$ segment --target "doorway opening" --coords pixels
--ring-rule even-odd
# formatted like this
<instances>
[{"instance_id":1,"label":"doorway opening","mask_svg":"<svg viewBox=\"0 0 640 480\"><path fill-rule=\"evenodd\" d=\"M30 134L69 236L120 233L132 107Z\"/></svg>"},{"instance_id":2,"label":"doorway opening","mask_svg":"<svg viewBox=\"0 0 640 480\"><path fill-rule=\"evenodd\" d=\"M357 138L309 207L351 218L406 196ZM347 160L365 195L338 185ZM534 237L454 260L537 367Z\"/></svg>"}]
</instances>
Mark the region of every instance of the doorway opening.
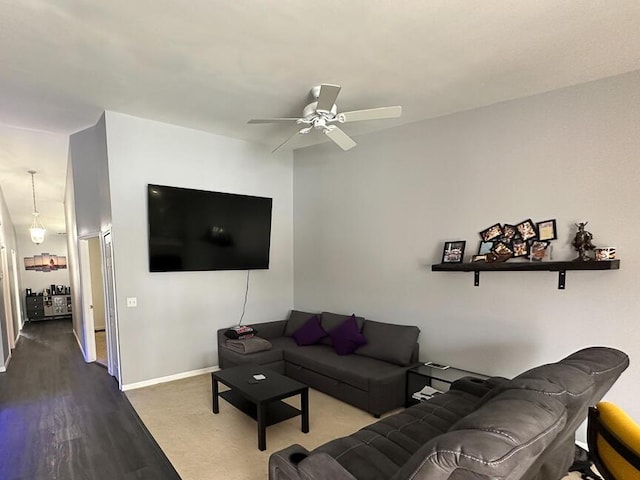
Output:
<instances>
[{"instance_id":1,"label":"doorway opening","mask_svg":"<svg viewBox=\"0 0 640 480\"><path fill-rule=\"evenodd\" d=\"M79 259L82 295L83 330L85 339L86 357L86 362L95 362L107 368L109 374L119 379L117 333L114 315L109 315L112 283L110 279L112 278L111 245L104 240L110 240L110 233L102 235L98 234L79 238Z\"/></svg>"},{"instance_id":2,"label":"doorway opening","mask_svg":"<svg viewBox=\"0 0 640 480\"><path fill-rule=\"evenodd\" d=\"M1 249L1 260L0 283L0 301L2 312L6 326L8 340L9 354L10 356L11 350L15 348L16 336L14 330L14 321L11 296L9 265L7 251L6 247L2 246Z\"/></svg>"},{"instance_id":3,"label":"doorway opening","mask_svg":"<svg viewBox=\"0 0 640 480\"><path fill-rule=\"evenodd\" d=\"M109 374L118 380L118 384L122 389L122 383L120 379L120 346L118 342L118 325L115 306L115 285L113 271L113 252L111 242L111 229L104 232L78 238L78 257L80 269L80 279L82 303L82 319L85 349L85 361L90 362L95 362L106 367Z\"/></svg>"},{"instance_id":4,"label":"doorway opening","mask_svg":"<svg viewBox=\"0 0 640 480\"><path fill-rule=\"evenodd\" d=\"M87 239L89 258L91 301L90 308L93 314L94 332L93 331L96 348L96 362L108 368L108 357L106 337L104 286L102 271L102 256L100 243L100 239L98 236Z\"/></svg>"}]
</instances>

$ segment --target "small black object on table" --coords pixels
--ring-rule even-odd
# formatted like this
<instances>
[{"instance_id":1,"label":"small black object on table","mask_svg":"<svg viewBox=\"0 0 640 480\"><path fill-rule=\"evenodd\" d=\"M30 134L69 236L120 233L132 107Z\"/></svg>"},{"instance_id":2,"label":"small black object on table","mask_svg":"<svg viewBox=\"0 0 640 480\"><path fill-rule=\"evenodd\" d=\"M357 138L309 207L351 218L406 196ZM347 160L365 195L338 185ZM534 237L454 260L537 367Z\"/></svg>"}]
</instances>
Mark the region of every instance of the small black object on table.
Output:
<instances>
[{"instance_id":1,"label":"small black object on table","mask_svg":"<svg viewBox=\"0 0 640 480\"><path fill-rule=\"evenodd\" d=\"M296 416L301 414L301 429L304 434L309 432L308 386L297 381L260 366L256 365L249 365L223 369L212 373L212 409L214 414L219 413L219 395L237 408L256 420L258 424L258 448L262 451L266 450L266 427ZM280 400L301 394L301 408L297 409ZM228 386L230 390L219 392L218 382ZM263 374L266 378L262 380L255 380L254 375Z\"/></svg>"},{"instance_id":2,"label":"small black object on table","mask_svg":"<svg viewBox=\"0 0 640 480\"><path fill-rule=\"evenodd\" d=\"M425 386L433 386L434 381L446 384L446 389L452 383L465 377L473 377L485 380L489 376L452 367L448 367L444 369L422 364L407 370L407 375L406 407L420 402L412 397L412 394L420 390Z\"/></svg>"}]
</instances>

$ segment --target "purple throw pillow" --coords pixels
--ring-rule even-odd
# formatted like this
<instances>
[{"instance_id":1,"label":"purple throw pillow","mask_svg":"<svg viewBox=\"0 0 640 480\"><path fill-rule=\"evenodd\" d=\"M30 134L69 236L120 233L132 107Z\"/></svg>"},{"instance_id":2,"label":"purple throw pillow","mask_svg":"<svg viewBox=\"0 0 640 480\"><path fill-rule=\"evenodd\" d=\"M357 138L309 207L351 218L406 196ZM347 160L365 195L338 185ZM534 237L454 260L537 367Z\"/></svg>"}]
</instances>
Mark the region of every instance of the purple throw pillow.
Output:
<instances>
[{"instance_id":1,"label":"purple throw pillow","mask_svg":"<svg viewBox=\"0 0 640 480\"><path fill-rule=\"evenodd\" d=\"M291 335L299 346L305 346L312 345L316 343L327 335L326 331L321 326L319 317L317 315L313 315L299 328Z\"/></svg>"},{"instance_id":2,"label":"purple throw pillow","mask_svg":"<svg viewBox=\"0 0 640 480\"><path fill-rule=\"evenodd\" d=\"M338 355L348 355L352 353L359 347L367 344L367 341L363 334L359 331L355 315L352 315L340 325L332 330L328 333L333 343L334 349Z\"/></svg>"}]
</instances>

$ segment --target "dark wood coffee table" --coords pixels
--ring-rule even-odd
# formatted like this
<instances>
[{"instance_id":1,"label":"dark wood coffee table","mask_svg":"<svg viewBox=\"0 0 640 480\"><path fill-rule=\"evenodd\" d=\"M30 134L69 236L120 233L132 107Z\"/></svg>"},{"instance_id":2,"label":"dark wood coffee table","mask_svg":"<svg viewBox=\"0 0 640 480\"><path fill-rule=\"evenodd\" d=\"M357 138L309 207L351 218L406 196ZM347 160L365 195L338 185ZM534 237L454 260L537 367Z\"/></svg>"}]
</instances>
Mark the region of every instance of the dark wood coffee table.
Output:
<instances>
[{"instance_id":1,"label":"dark wood coffee table","mask_svg":"<svg viewBox=\"0 0 640 480\"><path fill-rule=\"evenodd\" d=\"M304 434L309 432L308 386L263 367L255 365L228 368L212 373L212 392L213 414L219 414L219 396L257 421L258 425L258 448L262 451L266 450L266 427L296 416L301 414L301 429ZM281 401L297 394L301 394L301 408L297 409ZM228 386L230 390L219 392L218 382ZM266 379L257 381L252 377L257 374L265 375Z\"/></svg>"}]
</instances>

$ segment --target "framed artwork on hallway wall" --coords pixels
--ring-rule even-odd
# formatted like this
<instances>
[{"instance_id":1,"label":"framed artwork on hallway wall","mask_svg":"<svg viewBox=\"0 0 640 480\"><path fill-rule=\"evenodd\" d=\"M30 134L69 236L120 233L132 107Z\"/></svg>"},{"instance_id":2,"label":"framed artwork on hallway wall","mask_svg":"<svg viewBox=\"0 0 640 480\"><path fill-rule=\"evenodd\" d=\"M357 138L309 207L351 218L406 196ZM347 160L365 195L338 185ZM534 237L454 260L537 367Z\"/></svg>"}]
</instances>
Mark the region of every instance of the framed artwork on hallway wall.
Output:
<instances>
[{"instance_id":1,"label":"framed artwork on hallway wall","mask_svg":"<svg viewBox=\"0 0 640 480\"><path fill-rule=\"evenodd\" d=\"M30 257L24 257L24 262L25 270L32 271L36 271L49 272L67 268L67 261L66 256L61 256L45 253L44 253Z\"/></svg>"}]
</instances>

